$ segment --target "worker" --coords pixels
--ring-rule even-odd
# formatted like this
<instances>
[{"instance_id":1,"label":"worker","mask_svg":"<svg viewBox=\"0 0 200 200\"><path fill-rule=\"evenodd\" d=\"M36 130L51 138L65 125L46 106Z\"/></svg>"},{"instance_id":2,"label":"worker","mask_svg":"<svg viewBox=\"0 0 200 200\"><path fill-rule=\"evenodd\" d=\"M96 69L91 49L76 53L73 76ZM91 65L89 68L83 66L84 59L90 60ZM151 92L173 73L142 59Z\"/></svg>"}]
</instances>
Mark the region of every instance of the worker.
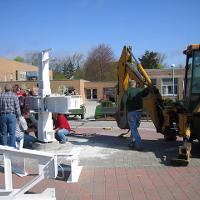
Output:
<instances>
[{"instance_id":1,"label":"worker","mask_svg":"<svg viewBox=\"0 0 200 200\"><path fill-rule=\"evenodd\" d=\"M10 146L15 147L16 138L15 134L16 124L16 118L19 118L21 115L20 107L18 98L15 93L12 92L12 88L11 84L7 83L4 88L5 90L5 92L1 94L0 95L0 128L2 135L2 139L1 144L3 145L7 145L7 140L8 132L10 137L9 144Z\"/></svg>"},{"instance_id":2,"label":"worker","mask_svg":"<svg viewBox=\"0 0 200 200\"><path fill-rule=\"evenodd\" d=\"M39 84L37 82L36 86L33 87L33 93L32 91L33 96L38 96L39 88Z\"/></svg>"},{"instance_id":3,"label":"worker","mask_svg":"<svg viewBox=\"0 0 200 200\"><path fill-rule=\"evenodd\" d=\"M65 118L64 114L57 113L53 113L52 115L54 124L55 137L59 142L61 144L65 144L67 140L66 136L70 133L71 129L71 128L66 117Z\"/></svg>"},{"instance_id":4,"label":"worker","mask_svg":"<svg viewBox=\"0 0 200 200\"><path fill-rule=\"evenodd\" d=\"M143 146L141 138L137 128L139 127L140 123L141 116L143 107L142 97L142 93L143 89L138 87L136 87L136 82L133 80L129 80L129 86L123 97L121 107L121 109L119 110L123 111L126 106L128 113L127 115L129 127L131 131L131 140L129 146L135 149L136 150L143 150Z\"/></svg>"},{"instance_id":5,"label":"worker","mask_svg":"<svg viewBox=\"0 0 200 200\"><path fill-rule=\"evenodd\" d=\"M23 148L24 143L24 139L32 141L36 141L36 138L32 137L33 136L27 135L31 132L35 132L35 128L31 127L28 127L27 122L26 120L30 118L30 113L25 107L24 110L23 108L21 112L22 114L23 115L18 118L20 119L17 119L16 128L16 148L19 149Z\"/></svg>"}]
</instances>

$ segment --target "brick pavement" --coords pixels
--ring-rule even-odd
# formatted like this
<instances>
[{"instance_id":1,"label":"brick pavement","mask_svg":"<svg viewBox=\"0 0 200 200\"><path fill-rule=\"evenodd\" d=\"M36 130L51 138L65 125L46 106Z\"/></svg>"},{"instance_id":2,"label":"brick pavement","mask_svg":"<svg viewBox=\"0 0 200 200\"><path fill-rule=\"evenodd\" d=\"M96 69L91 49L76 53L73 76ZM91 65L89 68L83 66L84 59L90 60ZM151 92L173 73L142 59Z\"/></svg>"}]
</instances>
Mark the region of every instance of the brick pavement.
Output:
<instances>
[{"instance_id":1,"label":"brick pavement","mask_svg":"<svg viewBox=\"0 0 200 200\"><path fill-rule=\"evenodd\" d=\"M164 141L162 135L156 133L154 130L140 129L141 135L144 141L145 152L138 152L128 148L128 139L123 139L116 137L124 131L116 128L109 130L100 128L96 129L92 128L78 128L76 136L69 136L69 145L78 146L82 148L82 152L80 156L80 164L84 166L78 183L67 183L66 180L45 180L41 182L29 191L32 193L37 193L41 192L48 187L55 187L56 191L56 198L59 200L69 199L68 200L123 200L138 200L142 199L147 200L155 200L159 199L168 200L175 199L179 200L189 199L194 200L199 199L200 191L200 162L198 151L194 154L188 167L174 167L170 165L170 158L175 157L177 152L177 147L180 145L179 138L177 142L171 141ZM21 178L13 174L15 186L23 185L28 179L33 178L33 175ZM0 174L0 186L4 183L2 171ZM57 151L61 149L59 145L58 149L54 148L53 150ZM195 147L198 148L197 144Z\"/></svg>"}]
</instances>

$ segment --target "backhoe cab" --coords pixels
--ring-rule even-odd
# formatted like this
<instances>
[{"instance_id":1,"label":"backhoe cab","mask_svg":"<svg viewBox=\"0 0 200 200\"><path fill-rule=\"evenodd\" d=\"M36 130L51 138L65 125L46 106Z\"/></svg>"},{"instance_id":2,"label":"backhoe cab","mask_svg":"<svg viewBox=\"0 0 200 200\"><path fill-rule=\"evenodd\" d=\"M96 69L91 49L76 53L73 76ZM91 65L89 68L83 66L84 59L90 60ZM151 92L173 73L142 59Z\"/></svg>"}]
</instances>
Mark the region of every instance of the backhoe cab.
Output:
<instances>
[{"instance_id":1,"label":"backhoe cab","mask_svg":"<svg viewBox=\"0 0 200 200\"><path fill-rule=\"evenodd\" d=\"M129 79L133 79L142 87L146 87L147 95L143 99L143 104L145 109L152 120L155 126L157 131L163 134L166 139L176 139L177 134L183 138L183 145L179 148L178 159L176 159L176 162L185 163L187 164L189 160L191 148L191 142L195 139L200 139L200 132L198 131L200 122L200 44L194 44L188 46L184 53L186 56L185 79L184 80L184 96L182 101L175 105L170 107L165 107L163 104L163 100L159 91L152 83L146 71L133 55L131 47L124 46L121 56L118 63L118 82L117 101L118 111L116 114L116 120L119 127L123 129L128 129L127 116L127 112L125 108L123 112L120 111L120 106L122 102L123 96L128 87L128 83Z\"/></svg>"}]
</instances>

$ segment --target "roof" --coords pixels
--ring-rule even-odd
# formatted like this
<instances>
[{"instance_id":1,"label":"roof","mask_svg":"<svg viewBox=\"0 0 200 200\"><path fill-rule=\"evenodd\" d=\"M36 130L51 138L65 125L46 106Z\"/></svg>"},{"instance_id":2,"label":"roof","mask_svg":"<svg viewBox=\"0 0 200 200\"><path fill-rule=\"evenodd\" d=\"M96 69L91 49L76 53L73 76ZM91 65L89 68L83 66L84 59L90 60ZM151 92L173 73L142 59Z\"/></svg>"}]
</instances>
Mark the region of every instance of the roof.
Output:
<instances>
[{"instance_id":1,"label":"roof","mask_svg":"<svg viewBox=\"0 0 200 200\"><path fill-rule=\"evenodd\" d=\"M0 71L13 71L13 69L15 69L23 71L38 71L38 67L37 66L29 65L31 64L22 63L15 61L7 59L0 57Z\"/></svg>"}]
</instances>

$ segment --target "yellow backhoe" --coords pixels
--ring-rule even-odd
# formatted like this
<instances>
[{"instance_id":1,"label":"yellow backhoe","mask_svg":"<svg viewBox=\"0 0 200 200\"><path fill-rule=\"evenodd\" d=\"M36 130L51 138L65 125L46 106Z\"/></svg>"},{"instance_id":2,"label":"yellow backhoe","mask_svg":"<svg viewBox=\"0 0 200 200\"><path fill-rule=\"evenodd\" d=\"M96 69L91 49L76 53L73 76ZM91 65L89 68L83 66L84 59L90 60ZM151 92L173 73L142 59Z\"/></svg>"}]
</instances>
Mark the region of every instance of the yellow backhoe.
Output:
<instances>
[{"instance_id":1,"label":"yellow backhoe","mask_svg":"<svg viewBox=\"0 0 200 200\"><path fill-rule=\"evenodd\" d=\"M148 95L143 98L143 103L144 107L151 119L155 126L157 131L163 134L166 139L176 139L177 134L183 138L183 145L179 147L178 158L174 161L180 161L180 163L188 163L189 161L192 141L196 139L200 140L200 70L200 44L193 44L188 46L184 53L186 56L185 77L184 80L184 92L183 99L179 102L173 106L164 107L162 97L159 91L152 83L147 73L141 64L135 57L132 52L132 48L128 46L124 46L121 56L118 63L118 80L117 103L118 111L116 114L116 119L118 126L122 129L128 129L127 117L126 108L121 114L120 109L121 102L125 91L127 90L128 86L129 79L133 79L142 87L147 87Z\"/></svg>"}]
</instances>

